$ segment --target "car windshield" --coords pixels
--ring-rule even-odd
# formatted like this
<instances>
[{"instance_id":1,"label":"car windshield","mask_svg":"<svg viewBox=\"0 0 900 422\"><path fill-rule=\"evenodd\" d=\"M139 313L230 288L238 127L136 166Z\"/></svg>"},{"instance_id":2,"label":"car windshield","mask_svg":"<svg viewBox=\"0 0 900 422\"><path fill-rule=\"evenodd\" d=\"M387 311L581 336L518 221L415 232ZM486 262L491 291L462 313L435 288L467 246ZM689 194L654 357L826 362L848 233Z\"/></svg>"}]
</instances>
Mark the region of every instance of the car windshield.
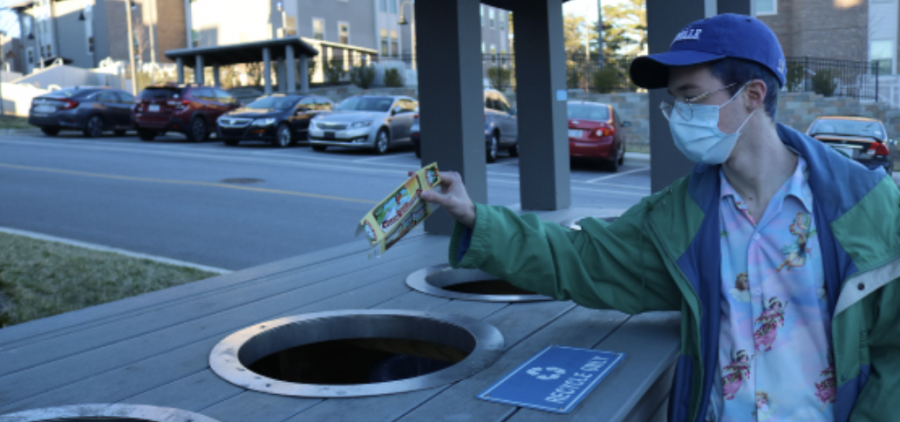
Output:
<instances>
[{"instance_id":1,"label":"car windshield","mask_svg":"<svg viewBox=\"0 0 900 422\"><path fill-rule=\"evenodd\" d=\"M164 99L179 98L182 89L177 88L148 88L141 92L140 97L142 99Z\"/></svg>"},{"instance_id":2,"label":"car windshield","mask_svg":"<svg viewBox=\"0 0 900 422\"><path fill-rule=\"evenodd\" d=\"M78 88L70 87L72 88L65 88L58 90L52 91L44 96L50 97L67 98L71 98L95 91L94 89L90 89Z\"/></svg>"},{"instance_id":3,"label":"car windshield","mask_svg":"<svg viewBox=\"0 0 900 422\"><path fill-rule=\"evenodd\" d=\"M268 96L256 100L245 106L245 108L254 109L273 109L284 110L292 108L296 102L301 98L297 96Z\"/></svg>"},{"instance_id":4,"label":"car windshield","mask_svg":"<svg viewBox=\"0 0 900 422\"><path fill-rule=\"evenodd\" d=\"M816 122L810 131L811 135L824 134L828 134L871 137L879 139L884 139L884 134L883 129L880 123L876 121L858 120L849 120L823 119Z\"/></svg>"},{"instance_id":5,"label":"car windshield","mask_svg":"<svg viewBox=\"0 0 900 422\"><path fill-rule=\"evenodd\" d=\"M343 101L334 108L337 110L360 111L370 111L385 112L389 111L393 102L393 98L389 97L352 97Z\"/></svg>"},{"instance_id":6,"label":"car windshield","mask_svg":"<svg viewBox=\"0 0 900 422\"><path fill-rule=\"evenodd\" d=\"M567 110L568 118L571 119L576 119L600 121L608 121L610 116L608 107L589 104L568 104Z\"/></svg>"}]
</instances>

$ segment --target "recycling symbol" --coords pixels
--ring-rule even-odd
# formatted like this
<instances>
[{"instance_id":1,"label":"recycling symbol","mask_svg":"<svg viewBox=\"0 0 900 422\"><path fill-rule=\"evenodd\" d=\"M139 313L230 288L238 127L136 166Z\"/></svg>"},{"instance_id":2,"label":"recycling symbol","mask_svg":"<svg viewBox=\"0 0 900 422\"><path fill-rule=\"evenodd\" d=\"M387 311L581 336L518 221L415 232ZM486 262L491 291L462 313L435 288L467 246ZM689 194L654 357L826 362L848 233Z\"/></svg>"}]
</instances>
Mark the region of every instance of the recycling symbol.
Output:
<instances>
[{"instance_id":1,"label":"recycling symbol","mask_svg":"<svg viewBox=\"0 0 900 422\"><path fill-rule=\"evenodd\" d=\"M533 367L526 372L527 374L535 377L540 380L553 380L559 378L567 372L563 369L555 367L540 368L542 367ZM549 373L544 375L544 372Z\"/></svg>"}]
</instances>

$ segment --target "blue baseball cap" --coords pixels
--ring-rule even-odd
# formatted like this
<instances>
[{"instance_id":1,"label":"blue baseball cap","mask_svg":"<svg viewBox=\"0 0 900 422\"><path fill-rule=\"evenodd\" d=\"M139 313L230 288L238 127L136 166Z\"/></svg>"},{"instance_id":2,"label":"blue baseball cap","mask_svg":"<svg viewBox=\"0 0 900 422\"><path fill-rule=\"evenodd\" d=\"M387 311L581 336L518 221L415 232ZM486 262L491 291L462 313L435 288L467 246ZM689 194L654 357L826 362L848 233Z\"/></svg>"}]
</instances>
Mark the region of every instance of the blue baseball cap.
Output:
<instances>
[{"instance_id":1,"label":"blue baseball cap","mask_svg":"<svg viewBox=\"0 0 900 422\"><path fill-rule=\"evenodd\" d=\"M775 34L764 23L750 16L735 14L722 14L713 17L693 22L680 31L671 44L670 51L636 58L630 65L630 75L633 82L640 87L650 89L668 87L668 68L675 66L687 66L710 62L726 58L738 58L755 62L767 67L777 78L783 87L785 83L786 67L783 51Z\"/></svg>"}]
</instances>

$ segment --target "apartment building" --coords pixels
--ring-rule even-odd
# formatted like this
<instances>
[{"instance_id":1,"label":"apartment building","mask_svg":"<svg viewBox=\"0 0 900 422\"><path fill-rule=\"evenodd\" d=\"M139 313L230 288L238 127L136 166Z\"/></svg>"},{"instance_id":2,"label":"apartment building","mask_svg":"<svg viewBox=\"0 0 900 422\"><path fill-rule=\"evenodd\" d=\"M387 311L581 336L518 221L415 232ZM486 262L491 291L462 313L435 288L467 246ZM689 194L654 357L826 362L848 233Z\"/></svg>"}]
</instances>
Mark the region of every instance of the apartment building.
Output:
<instances>
[{"instance_id":1,"label":"apartment building","mask_svg":"<svg viewBox=\"0 0 900 422\"><path fill-rule=\"evenodd\" d=\"M897 74L898 39L898 0L755 0L756 16L772 28L780 40L786 57L810 57L858 61L878 61L880 74Z\"/></svg>"}]
</instances>

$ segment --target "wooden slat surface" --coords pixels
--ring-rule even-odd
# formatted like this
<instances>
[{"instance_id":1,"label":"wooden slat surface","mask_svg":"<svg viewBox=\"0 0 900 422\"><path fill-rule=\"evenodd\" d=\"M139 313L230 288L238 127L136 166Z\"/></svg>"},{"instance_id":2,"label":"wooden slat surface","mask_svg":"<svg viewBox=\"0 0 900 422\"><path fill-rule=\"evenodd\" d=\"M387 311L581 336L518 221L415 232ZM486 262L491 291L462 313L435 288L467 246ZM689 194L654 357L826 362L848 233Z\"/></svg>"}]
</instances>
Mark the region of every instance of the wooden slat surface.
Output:
<instances>
[{"instance_id":1,"label":"wooden slat surface","mask_svg":"<svg viewBox=\"0 0 900 422\"><path fill-rule=\"evenodd\" d=\"M35 408L73 404L115 402L156 405L194 411L226 422L335 421L516 421L545 420L549 414L475 399L477 394L549 344L623 351L629 356L569 415L554 415L554 420L602 420L640 420L655 411L665 398L664 379L678 349L678 314L649 314L632 317L616 312L584 309L569 302L499 303L452 300L421 294L406 287L404 278L415 270L446 262L447 237L424 235L419 231L380 258L368 259L364 244L345 245L251 269L26 324L0 331L0 414ZM497 327L505 336L505 352L494 365L464 380L431 389L379 397L336 399L282 397L246 390L222 380L209 369L207 358L212 347L228 334L259 322L290 315L340 309L404 309L463 315L483 320ZM571 219L574 214L597 215L596 211L579 210L546 214L555 219ZM631 412L636 405L653 407L641 412Z\"/></svg>"}]
</instances>

